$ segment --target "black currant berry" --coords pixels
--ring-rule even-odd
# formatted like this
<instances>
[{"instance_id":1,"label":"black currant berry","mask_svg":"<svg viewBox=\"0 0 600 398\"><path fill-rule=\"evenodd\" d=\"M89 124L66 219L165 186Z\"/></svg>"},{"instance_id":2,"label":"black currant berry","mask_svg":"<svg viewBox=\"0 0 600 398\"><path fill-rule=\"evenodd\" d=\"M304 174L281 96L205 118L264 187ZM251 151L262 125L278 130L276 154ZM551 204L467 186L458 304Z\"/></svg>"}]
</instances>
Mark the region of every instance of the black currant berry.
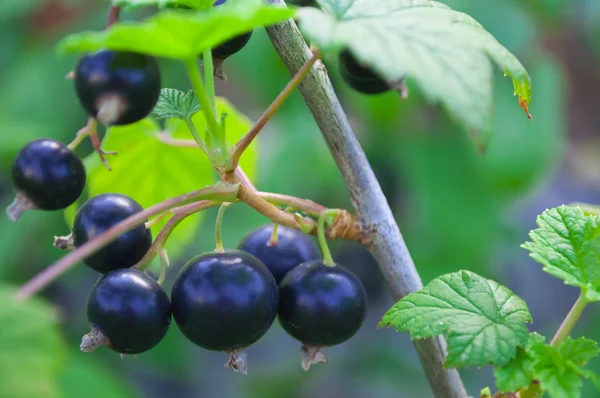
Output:
<instances>
[{"instance_id":1,"label":"black currant berry","mask_svg":"<svg viewBox=\"0 0 600 398\"><path fill-rule=\"evenodd\" d=\"M74 152L60 142L49 139L39 139L31 142L21 149L13 163L12 170L13 183L17 192L15 201L7 210L7 214L12 221L16 221L24 211L31 209L52 210L64 209L76 201L84 190L86 179L86 173L84 165Z\"/></svg>"},{"instance_id":2,"label":"black currant berry","mask_svg":"<svg viewBox=\"0 0 600 398\"><path fill-rule=\"evenodd\" d=\"M135 53L103 50L94 54L82 56L75 69L75 87L77 95L82 105L88 113L96 118L105 125L123 125L136 122L146 117L153 109L157 102L161 89L161 78L158 65L154 57Z\"/></svg>"},{"instance_id":3,"label":"black currant berry","mask_svg":"<svg viewBox=\"0 0 600 398\"><path fill-rule=\"evenodd\" d=\"M251 345L264 335L272 324L277 314L278 300L277 284L268 269L258 259L242 251L232 250L230 251L208 253L194 257L184 267L179 274L173 286L171 295L173 314L176 322L183 334L193 343L207 350L224 351L232 355L228 366L245 373L245 361L243 349Z\"/></svg>"},{"instance_id":4,"label":"black currant berry","mask_svg":"<svg viewBox=\"0 0 600 398\"><path fill-rule=\"evenodd\" d=\"M212 56L217 60L221 61L238 52L248 43L252 34L252 30L251 32L244 33L233 38L212 49ZM226 3L226 0L218 0L213 3L213 6L218 6Z\"/></svg>"},{"instance_id":5,"label":"black currant berry","mask_svg":"<svg viewBox=\"0 0 600 398\"><path fill-rule=\"evenodd\" d=\"M325 362L325 358L319 351L320 347L337 345L351 338L360 328L364 320L366 312L366 294L361 282L351 271L341 265L329 266L325 265L321 259L302 264L288 273L279 285L280 300L278 314L281 325L291 336L303 343L303 368L308 369L312 363Z\"/></svg>"},{"instance_id":6,"label":"black currant berry","mask_svg":"<svg viewBox=\"0 0 600 398\"><path fill-rule=\"evenodd\" d=\"M87 301L87 316L92 332L82 338L81 351L90 352L104 344L111 349L122 354L137 354L147 351L157 345L167 333L171 320L171 309L168 295L154 279L140 271L135 269L123 269L108 273L100 278L93 287Z\"/></svg>"},{"instance_id":7,"label":"black currant berry","mask_svg":"<svg viewBox=\"0 0 600 398\"><path fill-rule=\"evenodd\" d=\"M109 229L126 218L143 210L141 206L134 200L124 195L118 194L103 194L89 199L79 210L75 218L72 233L74 246L78 247ZM86 265L99 272L106 273L118 269L131 267L137 263L150 248L152 241L151 232L143 224L117 237L114 241L85 260Z\"/></svg>"},{"instance_id":8,"label":"black currant berry","mask_svg":"<svg viewBox=\"0 0 600 398\"><path fill-rule=\"evenodd\" d=\"M277 231L277 238L274 242L272 239L274 224L270 224L261 227L251 232L242 239L238 246L238 249L248 253L259 259L272 273L277 283L281 281L287 272L302 263L320 258L320 252L310 237L297 230L283 226L278 226Z\"/></svg>"},{"instance_id":9,"label":"black currant berry","mask_svg":"<svg viewBox=\"0 0 600 398\"><path fill-rule=\"evenodd\" d=\"M339 57L339 63L341 75L343 79L349 86L358 91L365 94L379 94L388 91L392 88L389 83L370 68L363 65L347 50L344 50Z\"/></svg>"},{"instance_id":10,"label":"black currant berry","mask_svg":"<svg viewBox=\"0 0 600 398\"><path fill-rule=\"evenodd\" d=\"M250 32L244 33L229 40L212 49L212 54L215 59L223 60L236 53L246 46L250 39L252 35L252 31Z\"/></svg>"}]
</instances>

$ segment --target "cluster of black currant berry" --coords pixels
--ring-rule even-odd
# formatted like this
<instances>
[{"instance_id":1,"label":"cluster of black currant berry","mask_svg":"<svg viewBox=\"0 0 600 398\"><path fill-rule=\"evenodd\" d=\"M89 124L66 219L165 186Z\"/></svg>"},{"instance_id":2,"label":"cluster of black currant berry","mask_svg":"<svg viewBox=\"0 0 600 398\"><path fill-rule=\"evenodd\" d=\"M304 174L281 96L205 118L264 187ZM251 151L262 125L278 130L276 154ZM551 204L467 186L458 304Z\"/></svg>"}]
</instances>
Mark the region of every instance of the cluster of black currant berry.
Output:
<instances>
[{"instance_id":1,"label":"cluster of black currant berry","mask_svg":"<svg viewBox=\"0 0 600 398\"><path fill-rule=\"evenodd\" d=\"M123 355L139 354L156 346L166 334L173 316L181 332L193 343L207 350L224 351L231 355L228 366L246 372L245 349L264 335L278 315L282 327L293 337L303 343L303 366L306 370L313 363L327 361L318 349L346 341L358 331L365 317L366 293L359 279L345 267L321 259L317 248L309 237L296 230L282 226L268 225L251 232L239 245L238 250L218 250L191 258L178 275L169 297L158 281L136 267L152 247L152 233L144 224L116 237L116 239L83 261L92 269L104 275L96 282L88 298L87 315L92 331L82 339L81 350L88 353L103 345ZM76 93L82 105L91 117L106 125L122 125L136 122L148 116L156 104L161 90L161 78L157 62L153 57L134 53L103 50L80 58L74 72ZM39 139L28 144L17 154L12 170L17 199L6 211L15 222L26 209L59 210L70 206L82 195L86 181L86 168L70 147L51 139ZM134 200L121 194L110 193L91 198L78 209L70 236L55 238L55 246L62 249L76 249L144 209ZM211 51L216 59L221 61L244 47L251 36L250 32L234 38ZM369 82L369 87L377 86L349 53L342 57L351 78ZM215 7L226 1L216 0Z\"/></svg>"},{"instance_id":2,"label":"cluster of black currant berry","mask_svg":"<svg viewBox=\"0 0 600 398\"><path fill-rule=\"evenodd\" d=\"M311 239L299 231L281 226L266 225L248 234L235 250L216 251L193 257L179 273L171 290L171 300L154 279L135 268L112 269L97 281L89 296L87 312L92 331L83 338L81 347L86 353L104 345L121 354L136 354L149 350L161 341L168 330L172 314L181 332L193 343L204 349L229 353L230 358L226 365L241 372L246 372L245 348L253 344L265 334L278 315L282 327L293 337L303 343L303 367L307 370L312 363L327 361L318 349L346 341L356 333L364 320L366 308L366 294L360 280L344 266L324 263ZM118 195L104 195L85 205L76 219L72 235L76 246L91 236L92 232L105 230L109 219L115 224L127 213L132 214L140 209L131 199ZM121 237L85 262L92 268L106 272L110 268L130 266L139 260L150 246L150 233L143 226ZM114 256L122 256L130 262L114 261Z\"/></svg>"}]
</instances>

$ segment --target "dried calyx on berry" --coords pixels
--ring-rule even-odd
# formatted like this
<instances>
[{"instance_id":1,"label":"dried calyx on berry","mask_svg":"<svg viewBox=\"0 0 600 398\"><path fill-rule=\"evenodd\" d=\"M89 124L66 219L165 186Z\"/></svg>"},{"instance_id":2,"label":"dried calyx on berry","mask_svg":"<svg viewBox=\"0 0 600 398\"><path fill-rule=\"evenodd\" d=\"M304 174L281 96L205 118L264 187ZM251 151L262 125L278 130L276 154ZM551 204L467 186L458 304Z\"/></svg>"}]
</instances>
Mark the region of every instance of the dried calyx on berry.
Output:
<instances>
[{"instance_id":1,"label":"dried calyx on berry","mask_svg":"<svg viewBox=\"0 0 600 398\"><path fill-rule=\"evenodd\" d=\"M60 142L50 139L39 139L31 142L21 149L12 165L12 178L16 191L16 197L14 203L7 208L7 214L10 220L17 221L24 211L33 209L46 210L50 211L63 209L69 206L79 198L85 186L86 178L86 173L84 165L74 152Z\"/></svg>"},{"instance_id":2,"label":"dried calyx on berry","mask_svg":"<svg viewBox=\"0 0 600 398\"><path fill-rule=\"evenodd\" d=\"M78 211L75 218L71 235L62 239L56 237L54 245L60 248L68 248L70 242L64 242L70 239L73 246L77 248L113 227L120 222L144 209L137 202L128 196L112 193L114 194L104 194L96 196L87 201ZM150 248L152 243L152 232L142 224L119 236L109 244L84 260L89 267L100 273L106 273L118 269L132 267L143 257Z\"/></svg>"},{"instance_id":3,"label":"dried calyx on berry","mask_svg":"<svg viewBox=\"0 0 600 398\"><path fill-rule=\"evenodd\" d=\"M280 323L286 332L303 344L302 351L302 366L306 371L314 363L327 362L326 357L320 352L320 348L337 345L351 338L360 328L365 318L367 301L366 293L359 279L348 269L340 265L333 265L325 264L322 259L302 264L289 272L281 282L279 288L280 299L278 314Z\"/></svg>"},{"instance_id":4,"label":"dried calyx on berry","mask_svg":"<svg viewBox=\"0 0 600 398\"><path fill-rule=\"evenodd\" d=\"M259 340L271 326L277 314L278 302L277 284L266 266L253 256L237 250L208 253L194 257L186 264L179 274L173 286L171 294L173 316L181 332L193 343L205 349L215 351L223 351L229 354L230 358L226 366L242 373L246 374L246 356L244 349Z\"/></svg>"},{"instance_id":5,"label":"dried calyx on berry","mask_svg":"<svg viewBox=\"0 0 600 398\"><path fill-rule=\"evenodd\" d=\"M84 352L91 352L103 345L119 353L127 355L135 355L149 350L157 345L165 337L171 322L171 313L170 302L167 294L157 282L149 276L136 269L122 269L104 275L95 284L89 296L87 304L87 315L91 328L91 332L83 337L80 348Z\"/></svg>"},{"instance_id":6,"label":"dried calyx on berry","mask_svg":"<svg viewBox=\"0 0 600 398\"><path fill-rule=\"evenodd\" d=\"M75 69L75 90L81 104L88 113L105 125L124 125L136 122L144 118L150 114L157 102L161 91L161 80L160 71L156 60L151 56L129 52L103 50L96 53L83 56L79 61Z\"/></svg>"}]
</instances>

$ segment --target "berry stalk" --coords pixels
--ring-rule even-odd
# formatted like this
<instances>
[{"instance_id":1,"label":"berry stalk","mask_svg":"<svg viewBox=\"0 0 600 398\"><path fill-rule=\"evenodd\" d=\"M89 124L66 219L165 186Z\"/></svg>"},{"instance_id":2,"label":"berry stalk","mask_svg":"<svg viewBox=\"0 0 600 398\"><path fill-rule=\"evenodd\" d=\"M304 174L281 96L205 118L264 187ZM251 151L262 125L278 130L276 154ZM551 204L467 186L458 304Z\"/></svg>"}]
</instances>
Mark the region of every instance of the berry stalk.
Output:
<instances>
[{"instance_id":1,"label":"berry stalk","mask_svg":"<svg viewBox=\"0 0 600 398\"><path fill-rule=\"evenodd\" d=\"M273 102L261 116L249 132L239 141L235 145L230 151L230 156L226 171L234 170L238 164L241 156L246 149L252 142L266 124L272 117L292 92L309 72L315 63L321 56L320 52L316 51L295 74Z\"/></svg>"},{"instance_id":2,"label":"berry stalk","mask_svg":"<svg viewBox=\"0 0 600 398\"><path fill-rule=\"evenodd\" d=\"M225 211L229 207L234 203L222 203L220 207L216 218L215 227L215 231L216 245L215 252L220 253L224 253L224 247L222 241L222 223Z\"/></svg>"},{"instance_id":3,"label":"berry stalk","mask_svg":"<svg viewBox=\"0 0 600 398\"><path fill-rule=\"evenodd\" d=\"M162 219L170 213L172 216L163 227L155 239L150 249L138 263L133 266L140 270L145 270L152 260L164 250L166 242L173 231L184 219L191 215L203 210L220 205L220 202L214 201L203 200L193 203L172 209L160 215L153 220L146 223L146 227L149 228L158 220Z\"/></svg>"},{"instance_id":4,"label":"berry stalk","mask_svg":"<svg viewBox=\"0 0 600 398\"><path fill-rule=\"evenodd\" d=\"M337 218L340 214L340 211L331 209L332 210L327 210L321 213L318 222L318 239L321 250L323 254L323 264L332 267L336 265L334 261L327 243L327 240L325 236L325 232L326 224L332 224Z\"/></svg>"}]
</instances>

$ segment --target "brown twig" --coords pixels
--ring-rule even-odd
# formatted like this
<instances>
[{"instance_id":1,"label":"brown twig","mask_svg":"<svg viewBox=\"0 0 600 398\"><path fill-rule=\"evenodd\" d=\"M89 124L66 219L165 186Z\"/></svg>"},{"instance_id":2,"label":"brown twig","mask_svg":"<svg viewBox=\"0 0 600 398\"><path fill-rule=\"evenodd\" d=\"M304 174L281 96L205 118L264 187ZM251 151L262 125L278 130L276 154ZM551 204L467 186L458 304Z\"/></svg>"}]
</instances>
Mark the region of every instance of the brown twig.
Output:
<instances>
[{"instance_id":1,"label":"brown twig","mask_svg":"<svg viewBox=\"0 0 600 398\"><path fill-rule=\"evenodd\" d=\"M238 165L240 157L246 149L276 112L287 98L300 83L310 70L321 55L319 51L315 51L312 55L296 73L276 98L256 122L250 131L238 142L234 146L231 151L228 170L232 170Z\"/></svg>"},{"instance_id":2,"label":"brown twig","mask_svg":"<svg viewBox=\"0 0 600 398\"><path fill-rule=\"evenodd\" d=\"M308 234L316 235L318 229L315 220L307 218L302 218L302 225L300 225L297 216L279 208L271 204L257 193L244 186L240 186L238 200L242 201L277 224L284 225L291 228L299 229ZM338 217L326 231L326 236L330 239L344 239L358 241L364 241L365 234L361 226L353 216L345 210L341 210ZM298 203L302 200L297 199Z\"/></svg>"},{"instance_id":3,"label":"brown twig","mask_svg":"<svg viewBox=\"0 0 600 398\"><path fill-rule=\"evenodd\" d=\"M131 216L117 224L102 234L87 242L45 269L26 283L16 292L16 300L24 300L49 284L76 263L86 258L90 255L108 244L122 234L145 222L150 217L161 213L171 208L199 200L205 199L223 202L229 202L235 200L238 194L239 185L222 185L206 188L169 199Z\"/></svg>"},{"instance_id":4,"label":"brown twig","mask_svg":"<svg viewBox=\"0 0 600 398\"><path fill-rule=\"evenodd\" d=\"M328 208L311 200L306 199L302 199L295 197L281 194L264 192L258 192L258 195L270 203L280 206L286 206L296 210L299 210L312 216L318 217L323 212L327 210Z\"/></svg>"},{"instance_id":5,"label":"brown twig","mask_svg":"<svg viewBox=\"0 0 600 398\"><path fill-rule=\"evenodd\" d=\"M111 4L109 11L105 28L107 29L117 22L118 22L120 14L121 8L121 7L116 6L113 4Z\"/></svg>"}]
</instances>

